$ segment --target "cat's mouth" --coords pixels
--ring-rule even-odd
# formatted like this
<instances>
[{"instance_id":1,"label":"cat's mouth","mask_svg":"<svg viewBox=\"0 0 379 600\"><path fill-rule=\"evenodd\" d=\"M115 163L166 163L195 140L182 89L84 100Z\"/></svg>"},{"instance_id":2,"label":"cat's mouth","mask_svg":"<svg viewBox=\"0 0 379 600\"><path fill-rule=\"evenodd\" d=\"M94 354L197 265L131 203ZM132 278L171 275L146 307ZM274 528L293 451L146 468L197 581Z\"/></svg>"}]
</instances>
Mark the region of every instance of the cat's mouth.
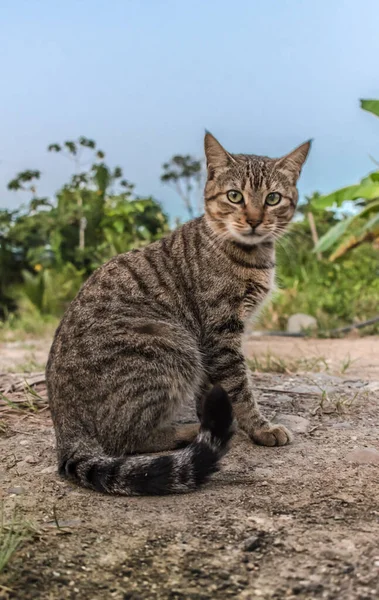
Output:
<instances>
[{"instance_id":1,"label":"cat's mouth","mask_svg":"<svg viewBox=\"0 0 379 600\"><path fill-rule=\"evenodd\" d=\"M258 245L264 241L266 241L268 237L268 234L261 234L257 233L250 231L252 232L240 233L234 236L239 240L237 241L239 241L247 245Z\"/></svg>"},{"instance_id":2,"label":"cat's mouth","mask_svg":"<svg viewBox=\"0 0 379 600\"><path fill-rule=\"evenodd\" d=\"M251 231L242 233L242 236L251 243L255 243L256 244L261 242L264 240L266 240L269 234L267 233L259 233L255 231L249 230Z\"/></svg>"},{"instance_id":3,"label":"cat's mouth","mask_svg":"<svg viewBox=\"0 0 379 600\"><path fill-rule=\"evenodd\" d=\"M258 245L263 242L267 240L270 236L270 234L266 232L264 233L259 233L251 229L248 231L236 231L233 226L229 225L228 229L230 234L233 238L239 242L248 246Z\"/></svg>"},{"instance_id":4,"label":"cat's mouth","mask_svg":"<svg viewBox=\"0 0 379 600\"><path fill-rule=\"evenodd\" d=\"M262 234L255 232L251 230L250 231L242 233L242 235L249 238L253 237L258 238L264 237L265 234L262 235Z\"/></svg>"}]
</instances>

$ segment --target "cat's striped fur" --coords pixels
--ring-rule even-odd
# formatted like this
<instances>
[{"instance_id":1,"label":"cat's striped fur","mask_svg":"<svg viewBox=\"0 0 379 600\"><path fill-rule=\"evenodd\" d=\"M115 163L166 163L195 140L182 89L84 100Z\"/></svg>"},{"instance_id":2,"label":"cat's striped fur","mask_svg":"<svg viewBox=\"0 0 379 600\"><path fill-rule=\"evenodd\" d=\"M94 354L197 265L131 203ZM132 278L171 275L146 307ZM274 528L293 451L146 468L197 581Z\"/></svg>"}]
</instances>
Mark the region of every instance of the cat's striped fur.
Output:
<instances>
[{"instance_id":1,"label":"cat's striped fur","mask_svg":"<svg viewBox=\"0 0 379 600\"><path fill-rule=\"evenodd\" d=\"M205 144L208 168L208 178L205 191L205 216L190 221L165 238L142 249L117 256L99 269L89 278L67 311L55 335L46 370L49 399L56 433L59 468L61 474L85 486L109 493L132 494L163 494L190 490L207 479L226 450L232 431L231 401L238 424L257 443L265 445L285 445L290 439L290 433L281 425L271 425L261 414L253 396L252 384L241 349L241 339L246 319L257 310L272 289L275 264L274 240L282 233L293 215L297 200L296 182L309 148L309 142L282 159L228 154L211 135L207 134ZM181 404L197 401L201 430L174 428L173 419ZM188 447L168 456L152 457L131 455L172 449L186 443ZM283 199L277 207L267 207L264 200L270 192L280 193ZM239 190L244 201L236 206L227 199L227 190Z\"/></svg>"}]
</instances>

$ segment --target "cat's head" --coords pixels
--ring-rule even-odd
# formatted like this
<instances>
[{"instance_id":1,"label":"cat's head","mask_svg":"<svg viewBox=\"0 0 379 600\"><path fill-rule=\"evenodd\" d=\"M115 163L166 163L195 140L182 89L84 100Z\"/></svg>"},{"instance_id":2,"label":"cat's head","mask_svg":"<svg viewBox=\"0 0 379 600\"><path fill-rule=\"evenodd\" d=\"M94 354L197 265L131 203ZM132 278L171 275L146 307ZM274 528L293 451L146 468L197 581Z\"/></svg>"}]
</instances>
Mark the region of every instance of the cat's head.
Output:
<instances>
[{"instance_id":1,"label":"cat's head","mask_svg":"<svg viewBox=\"0 0 379 600\"><path fill-rule=\"evenodd\" d=\"M293 217L298 199L296 184L310 148L311 142L306 142L284 157L276 159L260 156L228 153L210 133L205 134L205 151L207 163L207 180L205 188L205 211L212 229L224 237L249 246L276 239L280 237Z\"/></svg>"}]
</instances>

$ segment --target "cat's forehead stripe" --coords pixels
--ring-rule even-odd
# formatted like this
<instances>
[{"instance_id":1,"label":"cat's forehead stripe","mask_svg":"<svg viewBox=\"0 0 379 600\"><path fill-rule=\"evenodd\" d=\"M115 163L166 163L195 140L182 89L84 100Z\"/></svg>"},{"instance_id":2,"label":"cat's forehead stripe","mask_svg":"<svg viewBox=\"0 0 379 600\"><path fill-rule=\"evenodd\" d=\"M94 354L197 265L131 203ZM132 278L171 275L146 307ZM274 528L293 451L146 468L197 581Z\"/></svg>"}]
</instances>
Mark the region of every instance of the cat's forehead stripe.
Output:
<instances>
[{"instance_id":1,"label":"cat's forehead stripe","mask_svg":"<svg viewBox=\"0 0 379 600\"><path fill-rule=\"evenodd\" d=\"M264 186L268 188L277 185L287 187L291 185L291 182L284 172L276 167L276 161L270 158L252 155L233 155L235 161L230 162L229 166L224 168L217 173L216 172L215 181L219 186L230 185L242 190L249 186L254 193Z\"/></svg>"}]
</instances>

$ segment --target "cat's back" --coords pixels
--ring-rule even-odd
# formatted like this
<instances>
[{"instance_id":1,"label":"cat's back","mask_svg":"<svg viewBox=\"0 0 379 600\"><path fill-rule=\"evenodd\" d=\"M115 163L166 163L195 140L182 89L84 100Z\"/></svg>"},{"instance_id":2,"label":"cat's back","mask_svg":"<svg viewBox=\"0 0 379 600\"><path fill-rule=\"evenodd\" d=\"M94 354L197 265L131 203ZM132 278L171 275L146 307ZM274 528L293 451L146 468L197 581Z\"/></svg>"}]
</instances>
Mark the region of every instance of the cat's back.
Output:
<instances>
[{"instance_id":1,"label":"cat's back","mask_svg":"<svg viewBox=\"0 0 379 600\"><path fill-rule=\"evenodd\" d=\"M49 357L60 355L63 349L69 349L70 355L74 358L79 348L97 348L106 340L130 329L133 322L150 321L183 322L194 323L193 309L183 297L188 296L186 282L182 274L185 269L186 259L182 241L183 235L181 229L186 228L185 238L193 237L193 231L197 224L188 223L164 238L140 249L136 249L116 256L100 267L90 276L68 308L57 330ZM188 248L193 247L189 241Z\"/></svg>"}]
</instances>

